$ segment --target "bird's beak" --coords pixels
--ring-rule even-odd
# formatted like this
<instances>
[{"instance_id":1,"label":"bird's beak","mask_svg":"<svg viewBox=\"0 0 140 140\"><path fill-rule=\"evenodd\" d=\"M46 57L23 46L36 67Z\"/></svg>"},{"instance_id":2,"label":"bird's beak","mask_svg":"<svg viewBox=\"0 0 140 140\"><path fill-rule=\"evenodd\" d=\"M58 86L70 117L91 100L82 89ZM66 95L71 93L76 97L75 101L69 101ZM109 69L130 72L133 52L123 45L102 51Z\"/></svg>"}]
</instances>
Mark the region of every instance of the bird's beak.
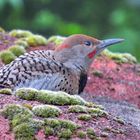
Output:
<instances>
[{"instance_id":1,"label":"bird's beak","mask_svg":"<svg viewBox=\"0 0 140 140\"><path fill-rule=\"evenodd\" d=\"M97 52L100 52L109 46L115 44L119 43L125 40L123 39L108 39L100 41L99 45L97 47Z\"/></svg>"}]
</instances>

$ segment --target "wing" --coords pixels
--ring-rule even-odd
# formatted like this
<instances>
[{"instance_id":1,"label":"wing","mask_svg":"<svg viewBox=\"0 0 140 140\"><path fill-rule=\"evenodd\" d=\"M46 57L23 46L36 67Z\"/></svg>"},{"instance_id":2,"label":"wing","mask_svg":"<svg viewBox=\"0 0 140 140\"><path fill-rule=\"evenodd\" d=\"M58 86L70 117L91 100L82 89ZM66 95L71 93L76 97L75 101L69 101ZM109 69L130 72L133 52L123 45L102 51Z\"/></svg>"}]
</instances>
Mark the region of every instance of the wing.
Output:
<instances>
[{"instance_id":1,"label":"wing","mask_svg":"<svg viewBox=\"0 0 140 140\"><path fill-rule=\"evenodd\" d=\"M49 58L40 57L36 57L31 55L27 57L26 55L25 55L18 58L9 65L0 70L0 85L3 85L8 86L14 89L21 87L29 87L39 89L59 90L68 91L68 93L70 89L70 85L77 81L74 79L76 79L75 75L73 75L71 71L71 70L67 68L61 63ZM77 87L73 89L78 89ZM77 85L79 84L74 84Z\"/></svg>"}]
</instances>

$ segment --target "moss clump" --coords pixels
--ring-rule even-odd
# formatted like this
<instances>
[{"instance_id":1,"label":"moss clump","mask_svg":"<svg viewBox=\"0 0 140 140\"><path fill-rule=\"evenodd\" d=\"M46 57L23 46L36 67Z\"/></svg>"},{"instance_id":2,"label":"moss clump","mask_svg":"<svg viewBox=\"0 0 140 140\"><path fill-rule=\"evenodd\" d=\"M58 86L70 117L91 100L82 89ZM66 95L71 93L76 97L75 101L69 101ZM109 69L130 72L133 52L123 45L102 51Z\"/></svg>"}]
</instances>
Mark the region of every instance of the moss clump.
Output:
<instances>
[{"instance_id":1,"label":"moss clump","mask_svg":"<svg viewBox=\"0 0 140 140\"><path fill-rule=\"evenodd\" d=\"M87 136L91 139L96 140L97 138L96 134L95 133L93 128L88 128L87 131Z\"/></svg>"},{"instance_id":2,"label":"moss clump","mask_svg":"<svg viewBox=\"0 0 140 140\"><path fill-rule=\"evenodd\" d=\"M25 39L21 38L23 39L19 39L14 42L14 44L21 46L23 46L25 49L29 47L29 46Z\"/></svg>"},{"instance_id":3,"label":"moss clump","mask_svg":"<svg viewBox=\"0 0 140 140\"><path fill-rule=\"evenodd\" d=\"M22 103L22 106L28 108L29 110L33 110L31 109L33 108L31 104L24 103L23 105Z\"/></svg>"},{"instance_id":4,"label":"moss clump","mask_svg":"<svg viewBox=\"0 0 140 140\"><path fill-rule=\"evenodd\" d=\"M81 139L85 139L86 137L86 132L85 132L81 130L80 130L78 131L77 132L77 136Z\"/></svg>"},{"instance_id":5,"label":"moss clump","mask_svg":"<svg viewBox=\"0 0 140 140\"><path fill-rule=\"evenodd\" d=\"M87 112L87 107L80 105L71 105L73 106L69 106L68 111L72 113L87 113L88 111Z\"/></svg>"},{"instance_id":6,"label":"moss clump","mask_svg":"<svg viewBox=\"0 0 140 140\"><path fill-rule=\"evenodd\" d=\"M28 36L26 39L27 43L31 46L33 46L46 45L47 43L47 39L44 37L40 35L30 35L32 36Z\"/></svg>"},{"instance_id":7,"label":"moss clump","mask_svg":"<svg viewBox=\"0 0 140 140\"><path fill-rule=\"evenodd\" d=\"M114 60L118 63L136 63L137 61L135 57L128 53L114 53L110 51L107 49L103 51L102 54L105 55L110 58Z\"/></svg>"},{"instance_id":8,"label":"moss clump","mask_svg":"<svg viewBox=\"0 0 140 140\"><path fill-rule=\"evenodd\" d=\"M12 45L14 46L9 47L9 49L14 55L18 57L18 56L23 55L26 51L24 47L22 46L16 45Z\"/></svg>"},{"instance_id":9,"label":"moss clump","mask_svg":"<svg viewBox=\"0 0 140 140\"><path fill-rule=\"evenodd\" d=\"M56 36L52 36L49 38L48 39L47 43L53 42L54 44L59 45L66 39L66 37Z\"/></svg>"},{"instance_id":10,"label":"moss clump","mask_svg":"<svg viewBox=\"0 0 140 140\"><path fill-rule=\"evenodd\" d=\"M8 88L3 88L5 89L0 89L0 94L12 95L10 94L12 94L12 90Z\"/></svg>"},{"instance_id":11,"label":"moss clump","mask_svg":"<svg viewBox=\"0 0 140 140\"><path fill-rule=\"evenodd\" d=\"M19 88L21 89L17 89L15 93L17 97L18 96L20 98L27 100L35 100L37 95L38 93L39 95L38 91L39 92L38 90L30 88Z\"/></svg>"},{"instance_id":12,"label":"moss clump","mask_svg":"<svg viewBox=\"0 0 140 140\"><path fill-rule=\"evenodd\" d=\"M10 104L6 106L5 107L5 108L1 110L1 113L2 115L10 120L12 120L15 115L21 114L33 116L33 114L29 109L24 107L20 105L14 104Z\"/></svg>"},{"instance_id":13,"label":"moss clump","mask_svg":"<svg viewBox=\"0 0 140 140\"><path fill-rule=\"evenodd\" d=\"M92 70L93 75L98 76L96 77L102 78L103 76L103 72L98 70L94 70L93 72Z\"/></svg>"},{"instance_id":14,"label":"moss clump","mask_svg":"<svg viewBox=\"0 0 140 140\"><path fill-rule=\"evenodd\" d=\"M70 105L85 105L87 103L83 98L78 95L71 95L70 98Z\"/></svg>"},{"instance_id":15,"label":"moss clump","mask_svg":"<svg viewBox=\"0 0 140 140\"><path fill-rule=\"evenodd\" d=\"M57 131L61 131L63 129L68 129L72 131L72 132L76 130L76 129L80 127L75 123L71 121L67 120L53 119L48 119L50 118L46 119L45 120L45 125L46 125L52 128L57 132Z\"/></svg>"},{"instance_id":16,"label":"moss clump","mask_svg":"<svg viewBox=\"0 0 140 140\"><path fill-rule=\"evenodd\" d=\"M90 109L90 107L78 105L73 105L74 106L70 106L68 109L69 112L76 113L88 113L92 116L94 117L98 117L107 115L107 111L106 113L103 109L96 107L98 106L92 107Z\"/></svg>"},{"instance_id":17,"label":"moss clump","mask_svg":"<svg viewBox=\"0 0 140 140\"><path fill-rule=\"evenodd\" d=\"M106 116L107 114L108 113L103 110L99 108L89 108L88 111L93 117L99 117L97 116L101 117L102 116Z\"/></svg>"},{"instance_id":18,"label":"moss clump","mask_svg":"<svg viewBox=\"0 0 140 140\"><path fill-rule=\"evenodd\" d=\"M54 135L54 129L50 127L46 126L45 129L45 134L47 137L51 135Z\"/></svg>"},{"instance_id":19,"label":"moss clump","mask_svg":"<svg viewBox=\"0 0 140 140\"><path fill-rule=\"evenodd\" d=\"M51 105L36 105L38 106L34 106L32 109L33 113L38 116L45 117L55 117L59 116L62 112L58 107Z\"/></svg>"},{"instance_id":20,"label":"moss clump","mask_svg":"<svg viewBox=\"0 0 140 140\"><path fill-rule=\"evenodd\" d=\"M71 105L75 104L84 105L86 104L86 101L82 98L79 96L70 95L66 93L61 91L55 92L56 91L41 90L39 91L34 89L28 88L22 88L17 90L16 90L15 94L20 98L28 100L36 100L41 102L44 103L56 105Z\"/></svg>"},{"instance_id":21,"label":"moss clump","mask_svg":"<svg viewBox=\"0 0 140 140\"><path fill-rule=\"evenodd\" d=\"M18 30L20 29L16 30L13 30L10 32L9 33L11 36L19 38L23 38L28 37L32 35L33 35L30 31L22 30Z\"/></svg>"},{"instance_id":22,"label":"moss clump","mask_svg":"<svg viewBox=\"0 0 140 140\"><path fill-rule=\"evenodd\" d=\"M24 123L27 122L25 123L29 122L30 118L31 120L32 115L28 114L27 115L23 114L17 114L16 116L15 114L11 121L11 124L12 128L17 126L18 125L24 122Z\"/></svg>"},{"instance_id":23,"label":"moss clump","mask_svg":"<svg viewBox=\"0 0 140 140\"><path fill-rule=\"evenodd\" d=\"M87 121L91 119L93 117L89 114L80 114L78 117L79 120Z\"/></svg>"},{"instance_id":24,"label":"moss clump","mask_svg":"<svg viewBox=\"0 0 140 140\"><path fill-rule=\"evenodd\" d=\"M15 134L15 138L19 140L33 140L34 138L35 133L35 129L31 126L29 126L31 125L27 123L23 123L21 124L16 126L13 130L14 134Z\"/></svg>"},{"instance_id":25,"label":"moss clump","mask_svg":"<svg viewBox=\"0 0 140 140\"><path fill-rule=\"evenodd\" d=\"M2 61L6 64L8 64L14 60L15 60L16 56L10 51L8 50L4 50L6 51L2 51L0 54L0 57Z\"/></svg>"},{"instance_id":26,"label":"moss clump","mask_svg":"<svg viewBox=\"0 0 140 140\"><path fill-rule=\"evenodd\" d=\"M61 138L67 139L71 138L72 134L71 130L69 129L66 129L62 130L62 131L58 133L58 137Z\"/></svg>"},{"instance_id":27,"label":"moss clump","mask_svg":"<svg viewBox=\"0 0 140 140\"><path fill-rule=\"evenodd\" d=\"M39 94L37 96L37 100L41 102L50 104L61 105L65 105L70 104L70 98L69 100L70 97L71 96L64 92L56 92L45 90L41 90Z\"/></svg>"}]
</instances>

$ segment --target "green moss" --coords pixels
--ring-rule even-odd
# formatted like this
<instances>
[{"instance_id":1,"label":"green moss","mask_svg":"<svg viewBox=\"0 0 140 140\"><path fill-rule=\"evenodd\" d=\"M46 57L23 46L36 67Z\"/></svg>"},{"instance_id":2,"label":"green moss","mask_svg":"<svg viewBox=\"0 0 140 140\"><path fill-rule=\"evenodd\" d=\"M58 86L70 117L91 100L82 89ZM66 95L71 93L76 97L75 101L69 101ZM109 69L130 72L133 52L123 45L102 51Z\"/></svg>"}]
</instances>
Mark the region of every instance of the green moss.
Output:
<instances>
[{"instance_id":1,"label":"green moss","mask_svg":"<svg viewBox=\"0 0 140 140\"><path fill-rule=\"evenodd\" d=\"M38 93L36 99L41 102L50 104L61 105L66 105L79 104L81 105L82 103L82 105L86 103L86 101L80 97L78 96L70 95L64 92L60 91L57 92L45 90L41 90L40 92L39 90L39 95Z\"/></svg>"},{"instance_id":2,"label":"green moss","mask_svg":"<svg viewBox=\"0 0 140 140\"><path fill-rule=\"evenodd\" d=\"M48 39L47 43L53 42L54 44L59 45L66 39L66 37L56 36L52 36L49 38Z\"/></svg>"},{"instance_id":3,"label":"green moss","mask_svg":"<svg viewBox=\"0 0 140 140\"><path fill-rule=\"evenodd\" d=\"M32 35L33 35L30 31L22 30L18 30L20 29L16 30L13 30L10 32L9 33L11 36L19 38L23 38L28 37Z\"/></svg>"},{"instance_id":4,"label":"green moss","mask_svg":"<svg viewBox=\"0 0 140 140\"><path fill-rule=\"evenodd\" d=\"M35 115L43 117L58 117L62 112L58 107L51 105L37 105L33 107L32 110Z\"/></svg>"},{"instance_id":5,"label":"green moss","mask_svg":"<svg viewBox=\"0 0 140 140\"><path fill-rule=\"evenodd\" d=\"M45 119L45 125L50 126L48 127L54 128L57 132L59 130L60 131L62 129L68 129L72 131L72 132L78 128L80 127L75 123L69 120L63 120L57 119L53 119L47 118L49 119Z\"/></svg>"},{"instance_id":6,"label":"green moss","mask_svg":"<svg viewBox=\"0 0 140 140\"><path fill-rule=\"evenodd\" d=\"M96 117L100 116L98 117L105 116L108 115L106 114L108 113L103 110L99 108L89 108L88 111L92 116Z\"/></svg>"},{"instance_id":7,"label":"green moss","mask_svg":"<svg viewBox=\"0 0 140 140\"><path fill-rule=\"evenodd\" d=\"M78 105L71 105L73 106L69 106L68 111L74 113L87 113L88 111L87 112L87 107L86 106Z\"/></svg>"},{"instance_id":8,"label":"green moss","mask_svg":"<svg viewBox=\"0 0 140 140\"><path fill-rule=\"evenodd\" d=\"M15 93L16 95L17 96L22 99L29 100L35 100L37 95L39 91L35 89L29 88L19 88L21 89L17 89Z\"/></svg>"},{"instance_id":9,"label":"green moss","mask_svg":"<svg viewBox=\"0 0 140 140\"><path fill-rule=\"evenodd\" d=\"M31 104L25 103L23 104L22 105L22 106L28 108L29 110L33 110L31 109L33 108Z\"/></svg>"},{"instance_id":10,"label":"green moss","mask_svg":"<svg viewBox=\"0 0 140 140\"><path fill-rule=\"evenodd\" d=\"M15 114L11 121L11 124L12 128L24 122L25 124L25 122L29 122L30 118L31 120L32 115L28 114L29 115L21 114L17 114L16 116Z\"/></svg>"},{"instance_id":11,"label":"green moss","mask_svg":"<svg viewBox=\"0 0 140 140\"><path fill-rule=\"evenodd\" d=\"M16 126L13 130L14 134L15 134L15 138L19 140L34 140L35 130L34 128L30 126L31 125L27 123L23 123L21 124Z\"/></svg>"},{"instance_id":12,"label":"green moss","mask_svg":"<svg viewBox=\"0 0 140 140\"><path fill-rule=\"evenodd\" d=\"M8 104L10 105L6 105L4 108L4 109L1 110L1 114L5 117L11 120L12 120L14 116L20 114L27 115L31 115L32 116L33 115L31 111L27 108L24 107L20 105L14 104Z\"/></svg>"},{"instance_id":13,"label":"green moss","mask_svg":"<svg viewBox=\"0 0 140 140\"><path fill-rule=\"evenodd\" d=\"M81 139L85 139L86 137L86 132L85 132L81 130L80 130L78 131L77 132L77 136Z\"/></svg>"},{"instance_id":14,"label":"green moss","mask_svg":"<svg viewBox=\"0 0 140 140\"><path fill-rule=\"evenodd\" d=\"M66 129L62 130L62 131L58 133L58 137L60 138L64 138L67 139L71 138L72 134L71 130L69 129Z\"/></svg>"},{"instance_id":15,"label":"green moss","mask_svg":"<svg viewBox=\"0 0 140 140\"><path fill-rule=\"evenodd\" d=\"M51 135L54 135L54 129L50 127L46 126L45 129L45 134L47 137Z\"/></svg>"},{"instance_id":16,"label":"green moss","mask_svg":"<svg viewBox=\"0 0 140 140\"><path fill-rule=\"evenodd\" d=\"M70 105L85 105L87 103L83 98L78 95L71 95L70 98Z\"/></svg>"},{"instance_id":17,"label":"green moss","mask_svg":"<svg viewBox=\"0 0 140 140\"><path fill-rule=\"evenodd\" d=\"M79 120L87 121L91 119L92 118L91 115L87 114L80 114L78 117Z\"/></svg>"},{"instance_id":18,"label":"green moss","mask_svg":"<svg viewBox=\"0 0 140 140\"><path fill-rule=\"evenodd\" d=\"M9 49L14 55L18 57L18 56L23 55L26 51L24 47L19 45L14 45L10 47L9 48Z\"/></svg>"},{"instance_id":19,"label":"green moss","mask_svg":"<svg viewBox=\"0 0 140 140\"><path fill-rule=\"evenodd\" d=\"M102 54L105 55L110 58L114 60L118 63L136 63L137 61L135 57L128 53L114 53L110 51L107 49L103 51Z\"/></svg>"},{"instance_id":20,"label":"green moss","mask_svg":"<svg viewBox=\"0 0 140 140\"><path fill-rule=\"evenodd\" d=\"M28 88L20 88L22 89L18 89L15 93L18 97L23 99L30 100L35 100L39 101L43 103L58 105L71 105L75 104L84 105L86 104L86 101L82 98L79 96L74 95L70 95L64 92L60 91L57 92L53 91L45 90L41 90L39 91L34 89Z\"/></svg>"},{"instance_id":21,"label":"green moss","mask_svg":"<svg viewBox=\"0 0 140 140\"><path fill-rule=\"evenodd\" d=\"M40 35L30 35L32 36L28 36L26 39L27 43L31 46L35 46L46 45L47 43L47 39L44 37Z\"/></svg>"},{"instance_id":22,"label":"green moss","mask_svg":"<svg viewBox=\"0 0 140 140\"><path fill-rule=\"evenodd\" d=\"M20 46L23 46L25 49L29 47L28 43L27 42L24 38L22 38L17 40L13 43Z\"/></svg>"},{"instance_id":23,"label":"green moss","mask_svg":"<svg viewBox=\"0 0 140 140\"><path fill-rule=\"evenodd\" d=\"M5 89L0 89L0 94L12 95L10 94L12 94L12 90L8 88L3 88Z\"/></svg>"},{"instance_id":24,"label":"green moss","mask_svg":"<svg viewBox=\"0 0 140 140\"><path fill-rule=\"evenodd\" d=\"M96 134L95 133L93 128L88 128L87 131L87 136L91 139L96 140L97 138Z\"/></svg>"},{"instance_id":25,"label":"green moss","mask_svg":"<svg viewBox=\"0 0 140 140\"><path fill-rule=\"evenodd\" d=\"M103 77L103 72L99 70L95 70L91 72L94 73L92 74L98 77L101 78Z\"/></svg>"},{"instance_id":26,"label":"green moss","mask_svg":"<svg viewBox=\"0 0 140 140\"><path fill-rule=\"evenodd\" d=\"M16 57L11 51L7 50L0 52L0 57L2 61L6 64L8 64L16 58Z\"/></svg>"}]
</instances>

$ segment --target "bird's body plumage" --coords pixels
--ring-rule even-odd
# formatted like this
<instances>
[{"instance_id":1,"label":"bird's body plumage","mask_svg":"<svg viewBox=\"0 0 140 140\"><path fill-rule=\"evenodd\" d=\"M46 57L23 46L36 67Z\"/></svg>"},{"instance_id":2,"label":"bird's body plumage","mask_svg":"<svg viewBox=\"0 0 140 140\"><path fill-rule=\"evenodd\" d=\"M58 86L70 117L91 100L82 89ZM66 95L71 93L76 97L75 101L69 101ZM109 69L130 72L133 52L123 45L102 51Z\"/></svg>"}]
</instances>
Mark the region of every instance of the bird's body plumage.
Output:
<instances>
[{"instance_id":1,"label":"bird's body plumage","mask_svg":"<svg viewBox=\"0 0 140 140\"><path fill-rule=\"evenodd\" d=\"M78 71L76 71L66 67L65 65L60 62L56 60L53 54L53 51L47 51L41 50L43 51L37 51L31 52L21 56L11 63L0 69L0 86L3 87L8 87L14 89L16 89L22 87L27 87L39 89L45 89L52 90L56 91L61 90L65 91L71 94L77 94L79 89L79 82L80 78L78 75L82 74Z\"/></svg>"},{"instance_id":2,"label":"bird's body plumage","mask_svg":"<svg viewBox=\"0 0 140 140\"><path fill-rule=\"evenodd\" d=\"M41 50L35 51L28 53L26 53L17 58L12 62L10 64L6 65L0 69L0 88L7 88L5 87L11 88L14 90L21 87L27 87L39 89L44 89L56 91L60 91L58 90L64 91L70 94L77 94L82 92L86 84L87 80L87 74L89 67L93 60L95 56L99 51L104 49L106 44L107 47L108 45L122 41L122 40L118 39L106 41L101 41L91 37L84 35L75 35L68 37L64 42L53 51L51 50Z\"/></svg>"}]
</instances>

